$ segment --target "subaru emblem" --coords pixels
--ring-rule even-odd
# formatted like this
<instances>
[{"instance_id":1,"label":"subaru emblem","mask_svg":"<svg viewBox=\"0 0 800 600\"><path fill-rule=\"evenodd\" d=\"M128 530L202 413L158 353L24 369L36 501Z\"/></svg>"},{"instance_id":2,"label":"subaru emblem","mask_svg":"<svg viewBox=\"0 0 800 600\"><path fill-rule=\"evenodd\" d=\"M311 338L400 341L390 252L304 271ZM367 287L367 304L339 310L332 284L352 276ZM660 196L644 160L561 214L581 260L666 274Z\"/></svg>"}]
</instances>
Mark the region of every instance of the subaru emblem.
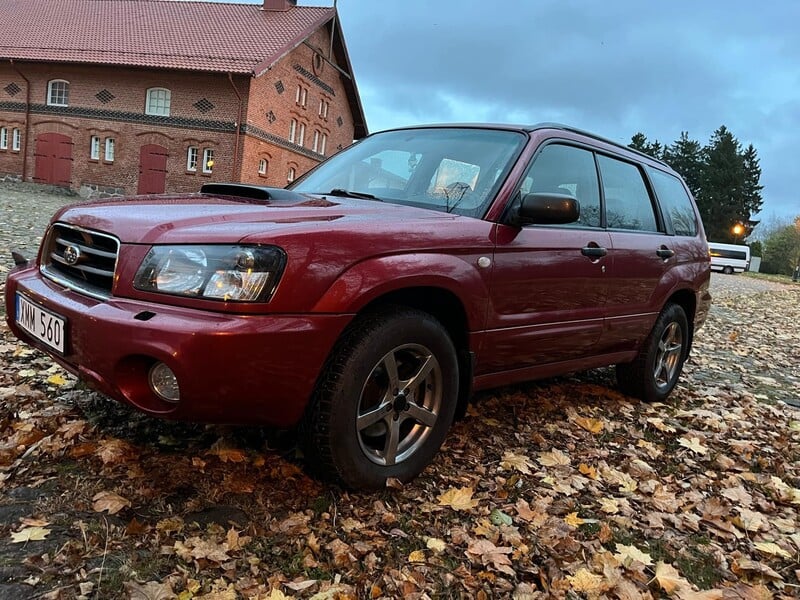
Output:
<instances>
[{"instance_id":1,"label":"subaru emblem","mask_svg":"<svg viewBox=\"0 0 800 600\"><path fill-rule=\"evenodd\" d=\"M78 261L81 255L80 248L74 245L68 245L65 249L63 253L63 257L66 264L71 265L75 265Z\"/></svg>"}]
</instances>

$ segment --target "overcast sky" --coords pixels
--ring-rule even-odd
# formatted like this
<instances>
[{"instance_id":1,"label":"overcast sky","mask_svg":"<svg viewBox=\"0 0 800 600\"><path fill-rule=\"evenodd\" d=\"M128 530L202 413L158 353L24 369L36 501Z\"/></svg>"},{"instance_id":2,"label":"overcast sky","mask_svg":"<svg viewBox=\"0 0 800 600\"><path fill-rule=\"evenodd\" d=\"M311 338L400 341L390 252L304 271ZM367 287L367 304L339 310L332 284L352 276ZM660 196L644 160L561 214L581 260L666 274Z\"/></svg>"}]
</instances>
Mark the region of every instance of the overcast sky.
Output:
<instances>
[{"instance_id":1,"label":"overcast sky","mask_svg":"<svg viewBox=\"0 0 800 600\"><path fill-rule=\"evenodd\" d=\"M666 2L651 0L338 0L338 9L370 131L414 123L482 121L534 123L553 120L586 129L625 144L637 132L670 144L684 131L704 145L717 127L724 123L744 145L754 144L761 162L765 220L800 215L800 3L795 0L673 0ZM332 0L300 0L301 5L332 5Z\"/></svg>"}]
</instances>

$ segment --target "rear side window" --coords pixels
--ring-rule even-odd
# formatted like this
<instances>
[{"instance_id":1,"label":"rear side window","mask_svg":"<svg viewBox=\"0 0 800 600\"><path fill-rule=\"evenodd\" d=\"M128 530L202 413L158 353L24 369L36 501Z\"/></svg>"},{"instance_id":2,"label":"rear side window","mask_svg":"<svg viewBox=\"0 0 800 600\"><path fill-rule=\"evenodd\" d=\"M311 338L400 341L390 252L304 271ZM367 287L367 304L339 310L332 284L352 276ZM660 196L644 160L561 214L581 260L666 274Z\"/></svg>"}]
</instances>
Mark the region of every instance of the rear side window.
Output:
<instances>
[{"instance_id":1,"label":"rear side window","mask_svg":"<svg viewBox=\"0 0 800 600\"><path fill-rule=\"evenodd\" d=\"M646 167L660 204L665 218L670 223L675 234L681 236L695 236L698 230L696 217L691 200L680 180L674 176L651 167Z\"/></svg>"},{"instance_id":2,"label":"rear side window","mask_svg":"<svg viewBox=\"0 0 800 600\"><path fill-rule=\"evenodd\" d=\"M605 200L606 220L607 227L614 229L654 232L658 229L652 202L641 171L637 166L599 154L597 158L601 174Z\"/></svg>"},{"instance_id":3,"label":"rear side window","mask_svg":"<svg viewBox=\"0 0 800 600\"><path fill-rule=\"evenodd\" d=\"M573 195L578 200L580 207L580 216L578 221L564 226L591 227L601 227L601 217L599 187L593 153L579 148L557 144L552 144L543 148L533 163L521 186L521 193L547 192Z\"/></svg>"}]
</instances>

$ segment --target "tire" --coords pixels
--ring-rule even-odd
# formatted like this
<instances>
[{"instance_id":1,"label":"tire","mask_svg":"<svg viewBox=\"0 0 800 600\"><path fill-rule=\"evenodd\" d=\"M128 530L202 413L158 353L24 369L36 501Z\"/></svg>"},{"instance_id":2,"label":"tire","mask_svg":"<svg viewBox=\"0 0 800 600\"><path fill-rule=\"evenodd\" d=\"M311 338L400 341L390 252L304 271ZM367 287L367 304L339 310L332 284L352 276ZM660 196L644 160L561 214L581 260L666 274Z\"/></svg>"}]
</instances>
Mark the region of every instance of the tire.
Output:
<instances>
[{"instance_id":1,"label":"tire","mask_svg":"<svg viewBox=\"0 0 800 600\"><path fill-rule=\"evenodd\" d=\"M353 488L382 488L388 477L408 481L420 473L431 461L443 442L453 420L458 398L459 371L455 348L446 330L435 318L425 312L390 305L357 318L335 346L322 374L307 412L302 434L306 463L324 477L332 477Z\"/></svg>"},{"instance_id":2,"label":"tire","mask_svg":"<svg viewBox=\"0 0 800 600\"><path fill-rule=\"evenodd\" d=\"M734 269L730 266L725 266L722 272L729 275L734 273Z\"/></svg>"},{"instance_id":3,"label":"tire","mask_svg":"<svg viewBox=\"0 0 800 600\"><path fill-rule=\"evenodd\" d=\"M687 355L689 335L688 323L685 311L680 305L670 303L665 306L635 360L630 363L618 364L616 368L618 384L622 392L646 402L662 402L670 395L678 380Z\"/></svg>"}]
</instances>

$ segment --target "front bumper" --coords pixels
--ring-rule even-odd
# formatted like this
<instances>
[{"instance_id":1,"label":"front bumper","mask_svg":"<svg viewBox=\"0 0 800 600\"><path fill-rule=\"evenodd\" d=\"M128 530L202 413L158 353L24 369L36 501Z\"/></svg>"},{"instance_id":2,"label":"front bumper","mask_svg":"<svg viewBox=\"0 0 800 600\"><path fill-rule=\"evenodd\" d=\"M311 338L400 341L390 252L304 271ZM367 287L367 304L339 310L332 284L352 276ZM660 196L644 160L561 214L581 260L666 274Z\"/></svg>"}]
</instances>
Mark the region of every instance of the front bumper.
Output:
<instances>
[{"instance_id":1,"label":"front bumper","mask_svg":"<svg viewBox=\"0 0 800 600\"><path fill-rule=\"evenodd\" d=\"M50 354L54 359L100 392L150 414L173 419L232 424L259 424L286 427L295 425L302 416L322 367L333 345L353 315L233 315L124 299L96 300L60 286L43 277L34 265L12 270L6 282L6 317L11 330L21 340ZM37 341L15 323L16 297L18 291L42 307L67 319L65 353L61 355ZM181 400L176 404L165 402L150 389L147 379L150 367L158 361L165 363L177 376Z\"/></svg>"}]
</instances>

